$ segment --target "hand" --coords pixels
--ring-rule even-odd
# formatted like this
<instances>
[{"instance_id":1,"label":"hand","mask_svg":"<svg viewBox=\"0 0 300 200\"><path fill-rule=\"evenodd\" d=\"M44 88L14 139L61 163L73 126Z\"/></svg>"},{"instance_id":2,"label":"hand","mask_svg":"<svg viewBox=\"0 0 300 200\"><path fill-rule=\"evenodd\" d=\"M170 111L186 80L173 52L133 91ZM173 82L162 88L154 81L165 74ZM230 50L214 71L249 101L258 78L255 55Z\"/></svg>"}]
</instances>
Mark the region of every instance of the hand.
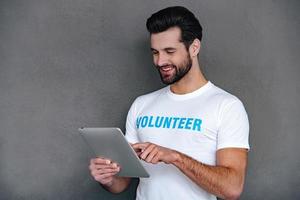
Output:
<instances>
[{"instance_id":1,"label":"hand","mask_svg":"<svg viewBox=\"0 0 300 200\"><path fill-rule=\"evenodd\" d=\"M174 150L163 147L152 143L147 142L145 143L136 143L131 145L139 157L143 160L149 163L156 164L159 162L163 162L167 164L170 164L178 160L179 154Z\"/></svg>"},{"instance_id":2,"label":"hand","mask_svg":"<svg viewBox=\"0 0 300 200\"><path fill-rule=\"evenodd\" d=\"M118 164L113 162L110 160L106 158L102 158L98 157L90 160L90 164L89 167L91 174L95 180L99 182L103 185L109 187L112 185L115 178L115 176L120 170L120 166L118 166Z\"/></svg>"}]
</instances>

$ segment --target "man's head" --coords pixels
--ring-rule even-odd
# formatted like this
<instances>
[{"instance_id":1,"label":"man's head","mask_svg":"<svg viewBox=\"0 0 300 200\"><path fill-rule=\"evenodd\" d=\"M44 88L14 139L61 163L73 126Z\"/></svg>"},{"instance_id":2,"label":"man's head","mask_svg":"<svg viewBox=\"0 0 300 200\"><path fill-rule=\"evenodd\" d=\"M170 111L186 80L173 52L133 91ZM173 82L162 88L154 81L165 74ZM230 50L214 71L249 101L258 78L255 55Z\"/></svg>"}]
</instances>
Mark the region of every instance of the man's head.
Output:
<instances>
[{"instance_id":1,"label":"man's head","mask_svg":"<svg viewBox=\"0 0 300 200\"><path fill-rule=\"evenodd\" d=\"M192 12L185 8L180 6L176 6L174 7L169 7L161 10L151 15L151 17L147 19L146 25L147 29L151 35L152 34L159 33L165 31L170 28L174 27L178 27L181 31L181 37L180 41L183 42L187 49L187 51L189 47L196 38L200 40L201 42L202 36L202 27L197 19Z\"/></svg>"},{"instance_id":2,"label":"man's head","mask_svg":"<svg viewBox=\"0 0 300 200\"><path fill-rule=\"evenodd\" d=\"M196 57L200 49L200 42L202 38L202 28L199 22L191 12L185 8L176 6L178 7L172 7L166 8L155 13L147 20L146 26L151 35L151 51L152 49L154 63L158 70L159 70L162 81L166 84L172 84L183 78L189 71L193 65L193 61L192 57Z\"/></svg>"}]
</instances>

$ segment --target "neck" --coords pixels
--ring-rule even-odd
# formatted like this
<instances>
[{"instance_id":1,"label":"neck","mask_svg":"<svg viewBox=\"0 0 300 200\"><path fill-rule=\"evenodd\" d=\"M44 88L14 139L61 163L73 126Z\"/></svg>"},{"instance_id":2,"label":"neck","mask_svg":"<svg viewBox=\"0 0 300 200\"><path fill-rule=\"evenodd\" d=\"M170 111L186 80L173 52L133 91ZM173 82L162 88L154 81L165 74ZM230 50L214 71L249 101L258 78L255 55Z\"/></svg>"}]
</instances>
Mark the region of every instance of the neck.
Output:
<instances>
[{"instance_id":1,"label":"neck","mask_svg":"<svg viewBox=\"0 0 300 200\"><path fill-rule=\"evenodd\" d=\"M171 91L176 94L185 94L190 93L200 88L206 84L208 82L202 73L200 69L200 67L198 61L194 61L192 66L190 70L182 79L175 83L170 86Z\"/></svg>"}]
</instances>

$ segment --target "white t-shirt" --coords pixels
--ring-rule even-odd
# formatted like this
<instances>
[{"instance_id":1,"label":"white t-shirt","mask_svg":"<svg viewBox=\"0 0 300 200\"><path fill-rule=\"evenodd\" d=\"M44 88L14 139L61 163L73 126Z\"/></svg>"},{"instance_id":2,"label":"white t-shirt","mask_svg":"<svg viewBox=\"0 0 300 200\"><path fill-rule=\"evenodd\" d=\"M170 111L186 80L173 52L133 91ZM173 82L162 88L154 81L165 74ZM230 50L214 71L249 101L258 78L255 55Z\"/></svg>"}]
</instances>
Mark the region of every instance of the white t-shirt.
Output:
<instances>
[{"instance_id":1,"label":"white t-shirt","mask_svg":"<svg viewBox=\"0 0 300 200\"><path fill-rule=\"evenodd\" d=\"M209 82L194 92L182 95L174 94L168 86L157 91L138 97L132 105L128 113L126 125L126 138L130 143L143 142L149 142L181 152L203 163L214 166L216 165L216 151L223 148L232 147L244 148L249 149L248 137L249 135L249 126L247 114L242 103L238 98L219 88L210 82ZM151 164L144 162L143 163L150 175L150 178L141 178L137 190L136 200L161 200L180 199L199 200L216 199L215 196L207 192L197 185L173 165L161 163L155 164Z\"/></svg>"}]
</instances>

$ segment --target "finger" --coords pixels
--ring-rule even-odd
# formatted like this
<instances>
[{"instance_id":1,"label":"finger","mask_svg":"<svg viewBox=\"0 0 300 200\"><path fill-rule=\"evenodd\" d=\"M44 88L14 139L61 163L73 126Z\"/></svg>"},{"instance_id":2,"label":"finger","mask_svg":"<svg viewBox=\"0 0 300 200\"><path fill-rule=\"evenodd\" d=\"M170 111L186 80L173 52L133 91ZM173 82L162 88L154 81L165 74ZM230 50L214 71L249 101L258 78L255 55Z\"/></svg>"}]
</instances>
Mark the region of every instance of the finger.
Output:
<instances>
[{"instance_id":1,"label":"finger","mask_svg":"<svg viewBox=\"0 0 300 200\"><path fill-rule=\"evenodd\" d=\"M105 169L112 169L111 165L96 165L95 164L94 169L98 170Z\"/></svg>"},{"instance_id":2,"label":"finger","mask_svg":"<svg viewBox=\"0 0 300 200\"><path fill-rule=\"evenodd\" d=\"M140 156L143 152L141 149L137 150L136 148L135 151L136 155L140 158Z\"/></svg>"},{"instance_id":3,"label":"finger","mask_svg":"<svg viewBox=\"0 0 300 200\"><path fill-rule=\"evenodd\" d=\"M140 153L144 153L143 152L146 147L147 146L141 143L137 143L133 145L132 146L133 150L134 150L138 157L142 154Z\"/></svg>"},{"instance_id":4,"label":"finger","mask_svg":"<svg viewBox=\"0 0 300 200\"><path fill-rule=\"evenodd\" d=\"M108 174L98 175L94 176L94 179L99 182L103 184L108 181L105 179L109 179L114 178L112 177L116 174L114 173L106 173Z\"/></svg>"},{"instance_id":5,"label":"finger","mask_svg":"<svg viewBox=\"0 0 300 200\"><path fill-rule=\"evenodd\" d=\"M141 150L140 152L136 152L137 156L140 158L141 153L142 154Z\"/></svg>"},{"instance_id":6,"label":"finger","mask_svg":"<svg viewBox=\"0 0 300 200\"><path fill-rule=\"evenodd\" d=\"M153 149L146 158L145 161L150 163L154 157L155 156L158 154L158 148L156 147L154 148Z\"/></svg>"},{"instance_id":7,"label":"finger","mask_svg":"<svg viewBox=\"0 0 300 200\"><path fill-rule=\"evenodd\" d=\"M136 143L132 145L132 148L135 149L139 150L140 149L144 149L150 144L148 143Z\"/></svg>"},{"instance_id":8,"label":"finger","mask_svg":"<svg viewBox=\"0 0 300 200\"><path fill-rule=\"evenodd\" d=\"M130 146L134 149L138 149L139 146L142 146L140 145L144 143L133 143L135 144L131 143L130 142Z\"/></svg>"},{"instance_id":9,"label":"finger","mask_svg":"<svg viewBox=\"0 0 300 200\"><path fill-rule=\"evenodd\" d=\"M112 160L105 158L95 158L97 159L92 159L91 162L91 164L100 165L110 165L114 168L116 168L118 165L118 163L112 161Z\"/></svg>"},{"instance_id":10,"label":"finger","mask_svg":"<svg viewBox=\"0 0 300 200\"><path fill-rule=\"evenodd\" d=\"M116 168L120 165L117 163L113 162L109 165L113 168Z\"/></svg>"},{"instance_id":11,"label":"finger","mask_svg":"<svg viewBox=\"0 0 300 200\"><path fill-rule=\"evenodd\" d=\"M102 180L103 180L107 178L109 178L113 177L116 173L117 172L112 172L110 173L108 173L94 176L96 177L94 178L101 181Z\"/></svg>"},{"instance_id":12,"label":"finger","mask_svg":"<svg viewBox=\"0 0 300 200\"><path fill-rule=\"evenodd\" d=\"M91 171L91 175L95 178L96 177L100 177L100 179L102 175L111 174L115 175L116 174L120 172L120 169L116 170L118 169L112 170L114 169L107 169L103 170L95 170Z\"/></svg>"},{"instance_id":13,"label":"finger","mask_svg":"<svg viewBox=\"0 0 300 200\"><path fill-rule=\"evenodd\" d=\"M90 166L89 164L89 168L90 170L104 168L108 168L112 165L108 164L95 164L94 161L91 161Z\"/></svg>"},{"instance_id":14,"label":"finger","mask_svg":"<svg viewBox=\"0 0 300 200\"><path fill-rule=\"evenodd\" d=\"M157 145L151 144L145 148L143 152L140 156L141 159L145 160L145 159L148 155L156 146Z\"/></svg>"},{"instance_id":15,"label":"finger","mask_svg":"<svg viewBox=\"0 0 300 200\"><path fill-rule=\"evenodd\" d=\"M137 153L142 153L142 149L138 148L134 148L132 149L136 152L135 153L139 154Z\"/></svg>"},{"instance_id":16,"label":"finger","mask_svg":"<svg viewBox=\"0 0 300 200\"><path fill-rule=\"evenodd\" d=\"M94 164L97 160L102 159L103 159L105 158L98 157L90 159L90 164Z\"/></svg>"},{"instance_id":17,"label":"finger","mask_svg":"<svg viewBox=\"0 0 300 200\"><path fill-rule=\"evenodd\" d=\"M98 169L96 170L103 169L118 169L116 168L121 167L116 163L112 163L108 165L106 164L100 164L94 165L94 168L92 169Z\"/></svg>"},{"instance_id":18,"label":"finger","mask_svg":"<svg viewBox=\"0 0 300 200\"><path fill-rule=\"evenodd\" d=\"M95 158L94 160L93 158L93 163L96 164L107 164L107 165L113 162L109 159L105 158Z\"/></svg>"},{"instance_id":19,"label":"finger","mask_svg":"<svg viewBox=\"0 0 300 200\"><path fill-rule=\"evenodd\" d=\"M156 164L160 161L160 156L158 152L153 158L151 161L151 163Z\"/></svg>"},{"instance_id":20,"label":"finger","mask_svg":"<svg viewBox=\"0 0 300 200\"><path fill-rule=\"evenodd\" d=\"M120 168L113 169L111 168L107 168L109 169L94 170L92 171L94 172L92 172L94 176L97 175L105 174L110 173L114 173L114 172L118 173L120 170Z\"/></svg>"},{"instance_id":21,"label":"finger","mask_svg":"<svg viewBox=\"0 0 300 200\"><path fill-rule=\"evenodd\" d=\"M89 169L92 170L98 169L101 168L108 168L106 167L110 165L107 165L103 164L105 165L101 164L95 164L92 160L89 166Z\"/></svg>"}]
</instances>

